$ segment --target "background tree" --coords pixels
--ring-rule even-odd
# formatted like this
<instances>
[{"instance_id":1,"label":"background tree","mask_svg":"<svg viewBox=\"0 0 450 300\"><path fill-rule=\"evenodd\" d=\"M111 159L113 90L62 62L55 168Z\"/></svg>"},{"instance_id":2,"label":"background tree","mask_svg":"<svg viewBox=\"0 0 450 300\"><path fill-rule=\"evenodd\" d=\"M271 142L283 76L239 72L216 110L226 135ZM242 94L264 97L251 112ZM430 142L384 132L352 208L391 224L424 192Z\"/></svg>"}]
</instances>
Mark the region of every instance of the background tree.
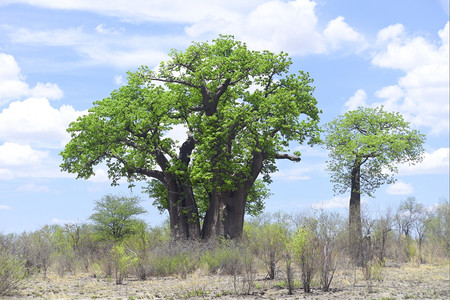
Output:
<instances>
[{"instance_id":1,"label":"background tree","mask_svg":"<svg viewBox=\"0 0 450 300\"><path fill-rule=\"evenodd\" d=\"M432 242L435 250L442 248L447 257L450 257L450 239L448 238L450 235L450 203L448 199L441 199L441 201L434 210L432 210L427 223L427 229L429 236L428 240Z\"/></svg>"},{"instance_id":2,"label":"background tree","mask_svg":"<svg viewBox=\"0 0 450 300\"><path fill-rule=\"evenodd\" d=\"M392 214L390 209L388 208L383 215L381 213L375 223L375 229L373 237L373 244L375 255L383 266L385 265L385 260L386 260L389 237L391 234L394 224L394 217Z\"/></svg>"},{"instance_id":3,"label":"background tree","mask_svg":"<svg viewBox=\"0 0 450 300\"><path fill-rule=\"evenodd\" d=\"M414 164L421 161L424 150L422 146L426 137L416 130L412 130L409 125L400 114L383 111L383 107L377 108L359 108L336 118L325 126L326 136L324 141L326 149L328 149L331 160L327 161L327 168L331 175L331 180L334 184L334 192L338 194L344 193L350 190L349 217L349 239L352 255L358 263L362 265L362 233L360 200L362 193L372 197L375 190L385 183L391 184L395 182L394 175L397 171L397 164L407 162Z\"/></svg>"},{"instance_id":4,"label":"background tree","mask_svg":"<svg viewBox=\"0 0 450 300\"><path fill-rule=\"evenodd\" d=\"M265 184L270 182L270 174L276 170L275 159L300 160L300 153L288 154L290 141L313 144L318 142L318 115L317 102L313 96L312 80L307 73L287 74L292 61L285 53L276 54L266 51L251 51L242 43L229 36L222 36L210 43L194 43L184 51L173 50L169 54L169 60L160 64L158 71L143 67L134 73L129 73L128 83L101 101L97 101L89 113L70 125L69 129L72 139L61 154L63 158L62 169L77 174L77 178L88 178L94 174L93 166L106 161L109 176L114 184L123 176L132 182L156 179L149 187L161 202L157 205L168 211L172 235L179 238L206 238L220 233L233 238L242 235L244 215L253 196L254 203L261 204L261 197L254 197L261 187L254 188L259 176ZM186 130L186 139L178 143L167 134L175 125ZM260 210L262 205L252 206Z\"/></svg>"},{"instance_id":5,"label":"background tree","mask_svg":"<svg viewBox=\"0 0 450 300\"><path fill-rule=\"evenodd\" d=\"M135 232L136 228L140 221L136 216L146 213L146 210L140 206L140 199L137 197L128 197L122 196L106 195L100 200L96 201L94 209L95 213L91 214L90 218L94 223L99 238L105 240L122 241L126 236Z\"/></svg>"},{"instance_id":6,"label":"background tree","mask_svg":"<svg viewBox=\"0 0 450 300\"><path fill-rule=\"evenodd\" d=\"M423 261L422 252L422 248L424 241L426 237L426 233L428 228L427 224L429 221L429 217L427 212L423 204L417 202L414 197L408 197L405 201L401 202L397 209L396 220L399 232L401 234L399 238L401 239L403 233L405 241L405 251L408 257L412 257L410 252L413 247L413 237L416 237L418 245L419 251L419 260L421 264Z\"/></svg>"},{"instance_id":7,"label":"background tree","mask_svg":"<svg viewBox=\"0 0 450 300\"><path fill-rule=\"evenodd\" d=\"M0 243L0 296L7 295L11 292L18 288L21 283L27 276L27 271L25 267L25 261L21 258L11 253L12 251L5 246Z\"/></svg>"}]
</instances>

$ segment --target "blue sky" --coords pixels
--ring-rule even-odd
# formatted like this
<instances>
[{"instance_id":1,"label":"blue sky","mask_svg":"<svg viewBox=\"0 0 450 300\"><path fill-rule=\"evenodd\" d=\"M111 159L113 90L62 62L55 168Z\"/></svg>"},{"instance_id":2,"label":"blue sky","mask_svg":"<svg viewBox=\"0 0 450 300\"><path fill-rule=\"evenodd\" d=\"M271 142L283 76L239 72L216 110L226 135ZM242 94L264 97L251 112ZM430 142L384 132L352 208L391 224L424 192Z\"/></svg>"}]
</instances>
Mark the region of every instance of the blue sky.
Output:
<instances>
[{"instance_id":1,"label":"blue sky","mask_svg":"<svg viewBox=\"0 0 450 300\"><path fill-rule=\"evenodd\" d=\"M98 167L96 176L88 180L76 180L73 175L59 172L59 154L69 137L65 130L70 123L92 106L92 102L106 97L126 81L126 72L142 65L153 67L166 58L170 48L184 49L193 41L212 40L220 34L232 34L253 49L289 52L293 60L292 73L300 69L308 72L315 80L315 95L322 110L322 124L355 107L384 105L387 109L400 112L416 128L427 135L425 161L413 167L399 166L398 183L381 187L373 198L364 198L366 208L374 213L394 208L403 200L412 196L429 208L449 196L449 0L383 0L371 1L349 0L299 0L293 1L261 0L199 1L89 0L0 0L0 232L8 233L34 230L44 225L87 221L96 200L109 193L141 195L139 187L129 190L125 184L111 188L103 166ZM292 145L293 150L302 150L302 162L296 163L282 161L270 187L273 195L266 203L266 211L293 212L320 208L337 210L345 214L349 195L334 195L328 174L324 170L327 153L324 149ZM145 207L149 212L144 218L150 225L158 225L166 218L151 206L152 200L142 195Z\"/></svg>"}]
</instances>

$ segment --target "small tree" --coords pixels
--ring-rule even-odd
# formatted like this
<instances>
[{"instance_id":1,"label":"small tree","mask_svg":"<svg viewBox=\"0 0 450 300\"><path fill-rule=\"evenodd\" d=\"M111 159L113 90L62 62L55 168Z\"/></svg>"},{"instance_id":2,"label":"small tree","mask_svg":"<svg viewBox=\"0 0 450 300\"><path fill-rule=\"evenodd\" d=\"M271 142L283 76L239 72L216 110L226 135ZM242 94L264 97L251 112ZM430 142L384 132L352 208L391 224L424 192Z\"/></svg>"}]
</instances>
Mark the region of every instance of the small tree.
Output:
<instances>
[{"instance_id":1,"label":"small tree","mask_svg":"<svg viewBox=\"0 0 450 300\"><path fill-rule=\"evenodd\" d=\"M321 254L320 252L320 248L318 244L318 239L314 236L313 232L307 229L299 229L292 239L290 246L292 250L294 257L301 267L303 290L307 293L311 292L311 283L316 272L318 268L317 263L318 265L319 258Z\"/></svg>"},{"instance_id":2,"label":"small tree","mask_svg":"<svg viewBox=\"0 0 450 300\"><path fill-rule=\"evenodd\" d=\"M49 268L52 262L51 257L55 249L53 237L56 228L47 225L38 231L34 232L30 236L30 245L32 253L32 259L34 264L42 273L44 278L46 278L48 268Z\"/></svg>"},{"instance_id":3,"label":"small tree","mask_svg":"<svg viewBox=\"0 0 450 300\"><path fill-rule=\"evenodd\" d=\"M147 270L146 268L150 259L150 248L152 244L156 244L158 242L150 238L152 237L147 229L147 225L143 222L139 222L136 227L136 233L132 236L128 237L125 241L125 246L134 258L134 265L136 273L140 280L145 280L147 276Z\"/></svg>"},{"instance_id":4,"label":"small tree","mask_svg":"<svg viewBox=\"0 0 450 300\"><path fill-rule=\"evenodd\" d=\"M275 279L277 268L277 263L284 257L286 250L285 244L287 237L287 227L282 224L278 223L267 223L262 226L259 230L258 235L258 240L260 241L261 245L264 262L268 270L269 279Z\"/></svg>"},{"instance_id":5,"label":"small tree","mask_svg":"<svg viewBox=\"0 0 450 300\"><path fill-rule=\"evenodd\" d=\"M136 216L146 213L146 210L140 206L140 199L137 197L130 197L107 195L97 202L94 209L95 212L89 217L95 224L95 228L100 239L105 240L121 241L128 235L133 233L136 225L139 221Z\"/></svg>"},{"instance_id":6,"label":"small tree","mask_svg":"<svg viewBox=\"0 0 450 300\"><path fill-rule=\"evenodd\" d=\"M27 271L25 265L25 261L19 258L11 253L11 249L7 249L7 248L0 244L0 295L6 295L13 292L27 276Z\"/></svg>"},{"instance_id":7,"label":"small tree","mask_svg":"<svg viewBox=\"0 0 450 300\"><path fill-rule=\"evenodd\" d=\"M384 267L386 257L387 247L389 236L392 230L393 226L394 219L389 209L387 209L385 214L378 219L376 221L373 241L375 254L379 261Z\"/></svg>"},{"instance_id":8,"label":"small tree","mask_svg":"<svg viewBox=\"0 0 450 300\"><path fill-rule=\"evenodd\" d=\"M425 233L426 227L421 225L421 221L424 217L425 212L424 208L422 204L418 203L414 197L409 197L399 205L396 216L396 220L400 236L401 239L403 233L406 244L404 249L407 257L411 259L414 258L415 252L416 251L415 246L413 242L413 235L415 230L418 234L419 250L420 253L421 249L423 240L425 237Z\"/></svg>"},{"instance_id":9,"label":"small tree","mask_svg":"<svg viewBox=\"0 0 450 300\"><path fill-rule=\"evenodd\" d=\"M339 194L344 193L350 190L349 217L349 238L351 254L359 265L363 265L362 249L361 194L365 194L372 197L376 189L386 183L390 184L395 182L394 174L397 173L397 164L407 162L413 164L421 161L424 150L422 146L426 137L416 130L411 130L409 125L400 114L387 112L382 107L376 108L360 108L350 111L327 124L325 128L326 134L324 143L331 159L327 163L327 168L331 175L331 180L334 184L334 193Z\"/></svg>"},{"instance_id":10,"label":"small tree","mask_svg":"<svg viewBox=\"0 0 450 300\"><path fill-rule=\"evenodd\" d=\"M450 204L448 199L441 199L441 203L430 213L429 220L427 223L428 241L432 243L433 249L436 251L442 251L445 253L444 257L450 257L450 238L449 240L450 232Z\"/></svg>"}]
</instances>

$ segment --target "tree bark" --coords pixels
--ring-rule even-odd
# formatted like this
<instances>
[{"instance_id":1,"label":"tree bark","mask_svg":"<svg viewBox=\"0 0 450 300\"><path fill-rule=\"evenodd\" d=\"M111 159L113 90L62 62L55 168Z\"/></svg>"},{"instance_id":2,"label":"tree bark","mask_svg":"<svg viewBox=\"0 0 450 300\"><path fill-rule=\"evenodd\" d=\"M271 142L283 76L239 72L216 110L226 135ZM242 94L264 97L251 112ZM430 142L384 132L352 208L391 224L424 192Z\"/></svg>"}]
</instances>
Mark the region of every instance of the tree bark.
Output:
<instances>
[{"instance_id":1,"label":"tree bark","mask_svg":"<svg viewBox=\"0 0 450 300\"><path fill-rule=\"evenodd\" d=\"M184 218L182 218L181 203L182 201L181 196L183 192L180 188L175 179L171 178L172 176L167 175L168 178L166 180L167 184L166 185L168 196L169 206L168 213L169 211L169 216L171 235L174 239L187 239L189 235L187 225Z\"/></svg>"},{"instance_id":2,"label":"tree bark","mask_svg":"<svg viewBox=\"0 0 450 300\"><path fill-rule=\"evenodd\" d=\"M349 206L349 245L350 253L354 260L359 266L363 266L363 256L362 233L361 213L361 209L360 176L360 165L353 167L352 171L351 186L351 194Z\"/></svg>"},{"instance_id":3,"label":"tree bark","mask_svg":"<svg viewBox=\"0 0 450 300\"><path fill-rule=\"evenodd\" d=\"M225 237L232 239L238 238L242 236L244 222L245 208L247 198L248 194L248 189L247 185L243 185L235 191L232 191L228 197L223 200L224 205L222 219L223 217L223 233Z\"/></svg>"},{"instance_id":4,"label":"tree bark","mask_svg":"<svg viewBox=\"0 0 450 300\"><path fill-rule=\"evenodd\" d=\"M220 224L220 218L221 204L218 195L217 190L213 190L209 195L209 206L206 212L203 224L202 231L202 238L206 240L219 234Z\"/></svg>"},{"instance_id":5,"label":"tree bark","mask_svg":"<svg viewBox=\"0 0 450 300\"><path fill-rule=\"evenodd\" d=\"M189 239L195 239L200 238L200 229L198 211L192 191L190 186L180 184L178 180L169 174L166 174L166 187L168 195L169 205L169 210L168 208L171 233L173 238L182 240Z\"/></svg>"},{"instance_id":6,"label":"tree bark","mask_svg":"<svg viewBox=\"0 0 450 300\"><path fill-rule=\"evenodd\" d=\"M188 185L182 185L183 194L182 209L181 213L187 224L187 239L199 239L201 236L198 209L192 189L192 187Z\"/></svg>"}]
</instances>

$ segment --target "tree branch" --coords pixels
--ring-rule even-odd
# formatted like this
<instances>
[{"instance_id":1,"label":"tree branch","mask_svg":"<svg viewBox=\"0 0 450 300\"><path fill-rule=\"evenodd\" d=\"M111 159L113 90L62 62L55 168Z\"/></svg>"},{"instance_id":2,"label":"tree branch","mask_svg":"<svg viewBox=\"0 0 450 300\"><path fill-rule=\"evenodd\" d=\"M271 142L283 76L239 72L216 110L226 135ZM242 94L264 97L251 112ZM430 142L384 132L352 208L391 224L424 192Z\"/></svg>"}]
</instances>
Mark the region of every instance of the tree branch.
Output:
<instances>
[{"instance_id":1,"label":"tree branch","mask_svg":"<svg viewBox=\"0 0 450 300\"><path fill-rule=\"evenodd\" d=\"M192 133L191 134L189 131L187 140L184 142L180 148L179 155L179 159L184 163L187 165L188 165L190 160L190 156L195 146L196 142L196 141Z\"/></svg>"},{"instance_id":2,"label":"tree branch","mask_svg":"<svg viewBox=\"0 0 450 300\"><path fill-rule=\"evenodd\" d=\"M150 77L150 79L156 81L172 83L176 83L187 86L195 88L201 88L201 87L185 81L179 80L172 78L166 79L155 77Z\"/></svg>"},{"instance_id":3,"label":"tree branch","mask_svg":"<svg viewBox=\"0 0 450 300\"><path fill-rule=\"evenodd\" d=\"M302 160L301 159L299 156L283 153L285 154L276 153L275 155L275 159L287 159L289 160L298 162Z\"/></svg>"}]
</instances>

